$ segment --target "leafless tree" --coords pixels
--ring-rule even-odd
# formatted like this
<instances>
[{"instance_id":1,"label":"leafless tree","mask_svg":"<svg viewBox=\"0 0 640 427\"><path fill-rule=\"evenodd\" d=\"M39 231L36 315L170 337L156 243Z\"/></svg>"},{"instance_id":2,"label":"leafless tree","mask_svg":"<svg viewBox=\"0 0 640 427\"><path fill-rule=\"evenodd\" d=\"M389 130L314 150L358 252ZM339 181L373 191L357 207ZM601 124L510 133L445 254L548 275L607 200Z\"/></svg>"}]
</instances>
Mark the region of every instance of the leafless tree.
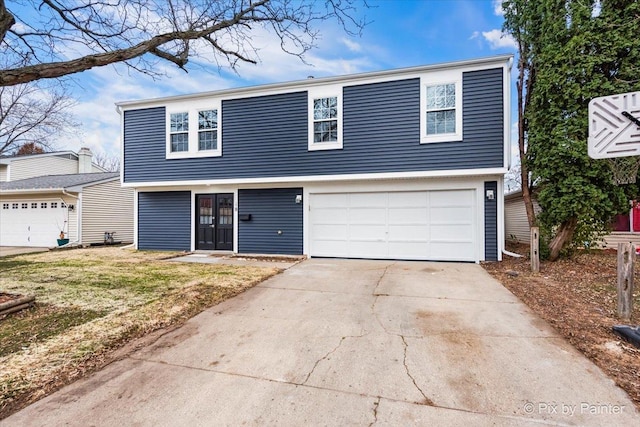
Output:
<instances>
[{"instance_id":1,"label":"leafless tree","mask_svg":"<svg viewBox=\"0 0 640 427\"><path fill-rule=\"evenodd\" d=\"M42 84L29 83L6 87L0 87L0 154L14 153L22 146L31 143L35 144L47 151L51 151L54 147L56 138L77 126L69 110L74 102L64 91L56 85L46 87Z\"/></svg>"},{"instance_id":2,"label":"leafless tree","mask_svg":"<svg viewBox=\"0 0 640 427\"><path fill-rule=\"evenodd\" d=\"M304 60L304 54L314 46L319 36L319 27L329 22L338 22L348 34L359 34L366 23L360 16L359 6L368 7L365 0L220 0L25 0L6 6L4 0L0 0L0 51L10 65L0 70L0 86L9 86L49 78L56 78L121 61L139 71L153 75L159 72L154 68L160 60L169 61L184 70L191 58L205 58L219 67L228 66L234 69L240 63L257 63L257 51L250 39L256 30L264 29L277 37L283 50Z\"/></svg>"},{"instance_id":3,"label":"leafless tree","mask_svg":"<svg viewBox=\"0 0 640 427\"><path fill-rule=\"evenodd\" d=\"M120 158L114 155L110 155L104 152L98 152L93 155L93 163L94 163L110 172L114 172L119 171L120 167Z\"/></svg>"}]
</instances>

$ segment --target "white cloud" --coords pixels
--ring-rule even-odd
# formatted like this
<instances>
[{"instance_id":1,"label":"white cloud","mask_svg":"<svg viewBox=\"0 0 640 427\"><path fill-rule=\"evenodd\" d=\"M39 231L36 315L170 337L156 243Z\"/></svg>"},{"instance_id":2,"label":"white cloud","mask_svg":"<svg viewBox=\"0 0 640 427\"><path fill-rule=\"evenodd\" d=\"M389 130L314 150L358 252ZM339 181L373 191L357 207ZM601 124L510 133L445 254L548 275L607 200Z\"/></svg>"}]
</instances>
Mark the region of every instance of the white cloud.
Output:
<instances>
[{"instance_id":1,"label":"white cloud","mask_svg":"<svg viewBox=\"0 0 640 427\"><path fill-rule=\"evenodd\" d=\"M494 29L486 32L482 32L482 34L485 39L489 44L491 49L510 48L517 49L517 44L515 40L511 35L503 33L500 29Z\"/></svg>"},{"instance_id":2,"label":"white cloud","mask_svg":"<svg viewBox=\"0 0 640 427\"><path fill-rule=\"evenodd\" d=\"M493 0L493 2L494 14L497 16L504 16L504 11L502 5L502 0Z\"/></svg>"},{"instance_id":3,"label":"white cloud","mask_svg":"<svg viewBox=\"0 0 640 427\"><path fill-rule=\"evenodd\" d=\"M346 38L342 38L341 41L349 50L349 51L358 53L363 51L362 46L358 43L352 40Z\"/></svg>"},{"instance_id":4,"label":"white cloud","mask_svg":"<svg viewBox=\"0 0 640 427\"><path fill-rule=\"evenodd\" d=\"M478 31L474 31L470 37L469 36L469 40L473 40L478 38L480 36L480 32Z\"/></svg>"}]
</instances>

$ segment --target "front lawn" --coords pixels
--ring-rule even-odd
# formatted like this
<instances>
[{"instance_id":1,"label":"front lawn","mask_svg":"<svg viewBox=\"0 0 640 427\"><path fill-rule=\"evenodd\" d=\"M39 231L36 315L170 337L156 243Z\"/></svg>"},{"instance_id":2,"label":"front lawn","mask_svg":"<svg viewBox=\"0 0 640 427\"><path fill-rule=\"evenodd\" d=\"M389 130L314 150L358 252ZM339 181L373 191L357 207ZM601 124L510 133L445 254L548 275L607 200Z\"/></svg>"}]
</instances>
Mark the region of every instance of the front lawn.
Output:
<instances>
[{"instance_id":1,"label":"front lawn","mask_svg":"<svg viewBox=\"0 0 640 427\"><path fill-rule=\"evenodd\" d=\"M0 258L0 292L37 296L35 307L0 319L0 419L104 364L113 352L128 342L156 330L180 324L206 308L233 296L277 273L278 269L208 264L166 262L167 258L179 255L162 252L145 252L109 247L40 253Z\"/></svg>"}]
</instances>

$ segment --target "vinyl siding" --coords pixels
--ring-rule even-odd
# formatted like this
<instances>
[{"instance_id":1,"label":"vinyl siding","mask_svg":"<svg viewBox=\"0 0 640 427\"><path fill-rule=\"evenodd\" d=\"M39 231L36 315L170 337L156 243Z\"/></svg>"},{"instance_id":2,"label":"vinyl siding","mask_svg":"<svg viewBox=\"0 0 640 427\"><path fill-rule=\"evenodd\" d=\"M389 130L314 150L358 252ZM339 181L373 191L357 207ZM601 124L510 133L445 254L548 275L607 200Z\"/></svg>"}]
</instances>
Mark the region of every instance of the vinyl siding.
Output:
<instances>
[{"instance_id":1,"label":"vinyl siding","mask_svg":"<svg viewBox=\"0 0 640 427\"><path fill-rule=\"evenodd\" d=\"M38 157L12 160L10 166L10 176L11 181L46 175L52 175L73 174L78 173L78 163L77 159L71 160L71 159L54 156L46 156L44 157Z\"/></svg>"},{"instance_id":2,"label":"vinyl siding","mask_svg":"<svg viewBox=\"0 0 640 427\"><path fill-rule=\"evenodd\" d=\"M463 73L463 141L420 144L420 79L408 79L344 87L343 92L343 150L308 151L307 91L275 95L222 101L222 157L178 159L165 160L166 135L165 128L165 107L124 111L124 179L126 183L221 179L424 171L488 168L503 167L503 68Z\"/></svg>"},{"instance_id":3,"label":"vinyl siding","mask_svg":"<svg viewBox=\"0 0 640 427\"><path fill-rule=\"evenodd\" d=\"M83 244L104 243L104 232L115 232L114 241L128 243L133 242L133 224L134 206L133 189L121 187L119 180L112 181L84 187L82 195L82 237L81 241Z\"/></svg>"},{"instance_id":4,"label":"vinyl siding","mask_svg":"<svg viewBox=\"0 0 640 427\"><path fill-rule=\"evenodd\" d=\"M169 250L190 250L190 240L192 223L191 218L191 191L179 191L177 192L138 192L138 249Z\"/></svg>"},{"instance_id":5,"label":"vinyl siding","mask_svg":"<svg viewBox=\"0 0 640 427\"><path fill-rule=\"evenodd\" d=\"M504 204L505 216L505 232L506 240L522 243L530 243L530 229L527 217L526 210L522 196L516 197L507 197ZM535 200L534 202L534 209L536 213L540 212L541 208Z\"/></svg>"},{"instance_id":6,"label":"vinyl siding","mask_svg":"<svg viewBox=\"0 0 640 427\"><path fill-rule=\"evenodd\" d=\"M303 195L302 188L283 188L281 189L240 190L238 196L238 210L239 216L249 214L253 217L250 221L239 221L238 228L239 234L238 249L239 253L290 254L297 255L303 253L303 203L295 203L296 195Z\"/></svg>"},{"instance_id":7,"label":"vinyl siding","mask_svg":"<svg viewBox=\"0 0 640 427\"><path fill-rule=\"evenodd\" d=\"M498 225L497 210L497 181L488 181L484 183L484 194L485 196L488 190L492 190L494 195L494 200L489 200L484 196L484 222L485 244L485 252L484 259L488 261L498 261L498 234L497 229Z\"/></svg>"}]
</instances>

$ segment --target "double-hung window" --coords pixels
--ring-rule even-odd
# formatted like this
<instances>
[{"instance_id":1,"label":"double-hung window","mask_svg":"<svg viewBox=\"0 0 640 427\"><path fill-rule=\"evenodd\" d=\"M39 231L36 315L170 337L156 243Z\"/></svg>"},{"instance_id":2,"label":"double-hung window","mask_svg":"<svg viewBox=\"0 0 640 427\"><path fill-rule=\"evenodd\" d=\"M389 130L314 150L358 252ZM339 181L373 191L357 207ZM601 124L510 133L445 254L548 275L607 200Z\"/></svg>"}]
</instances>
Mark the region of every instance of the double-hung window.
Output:
<instances>
[{"instance_id":1,"label":"double-hung window","mask_svg":"<svg viewBox=\"0 0 640 427\"><path fill-rule=\"evenodd\" d=\"M189 114L186 112L170 113L170 148L171 152L185 152L189 151Z\"/></svg>"},{"instance_id":2,"label":"double-hung window","mask_svg":"<svg viewBox=\"0 0 640 427\"><path fill-rule=\"evenodd\" d=\"M342 88L315 88L309 90L309 139L308 150L319 150L342 149Z\"/></svg>"},{"instance_id":3,"label":"double-hung window","mask_svg":"<svg viewBox=\"0 0 640 427\"><path fill-rule=\"evenodd\" d=\"M421 143L456 141L462 140L462 93L461 76L439 75L434 76L428 75L421 79Z\"/></svg>"},{"instance_id":4,"label":"double-hung window","mask_svg":"<svg viewBox=\"0 0 640 427\"><path fill-rule=\"evenodd\" d=\"M221 125L221 100L209 99L203 99L194 101L182 102L180 104L167 106L167 142L166 159L172 159L222 156Z\"/></svg>"},{"instance_id":5,"label":"double-hung window","mask_svg":"<svg viewBox=\"0 0 640 427\"><path fill-rule=\"evenodd\" d=\"M218 127L217 110L213 109L214 110L206 110L198 111L198 151L211 150L217 150L217 129Z\"/></svg>"}]
</instances>

